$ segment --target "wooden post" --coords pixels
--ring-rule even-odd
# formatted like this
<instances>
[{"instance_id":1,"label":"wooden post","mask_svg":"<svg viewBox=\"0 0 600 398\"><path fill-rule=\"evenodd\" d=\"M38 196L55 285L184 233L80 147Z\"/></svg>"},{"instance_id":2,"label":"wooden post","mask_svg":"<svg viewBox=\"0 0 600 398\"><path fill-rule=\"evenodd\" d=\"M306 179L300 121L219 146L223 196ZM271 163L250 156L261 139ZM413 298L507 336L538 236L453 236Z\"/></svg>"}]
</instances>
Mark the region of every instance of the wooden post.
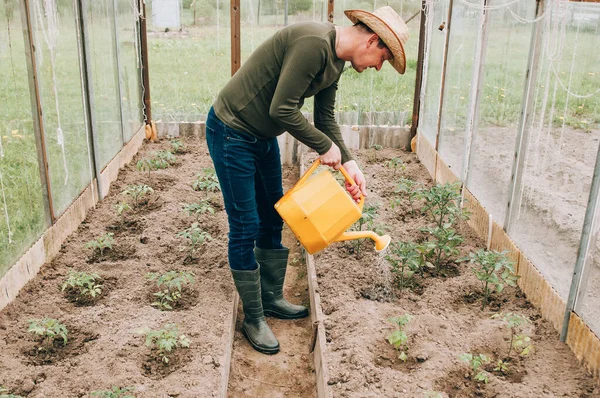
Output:
<instances>
[{"instance_id":1,"label":"wooden post","mask_svg":"<svg viewBox=\"0 0 600 398\"><path fill-rule=\"evenodd\" d=\"M333 23L334 13L334 0L328 0L328 21L332 23Z\"/></svg>"},{"instance_id":2,"label":"wooden post","mask_svg":"<svg viewBox=\"0 0 600 398\"><path fill-rule=\"evenodd\" d=\"M443 101L445 90L445 84L447 64L448 53L451 30L451 25L453 6L453 0L449 0L449 4L446 28L445 45L443 55L441 81L439 103L437 119L437 124L435 144L434 148L437 152L439 149L439 140L441 129L441 123L443 107ZM440 30L443 29L440 25Z\"/></svg>"},{"instance_id":3,"label":"wooden post","mask_svg":"<svg viewBox=\"0 0 600 398\"><path fill-rule=\"evenodd\" d=\"M230 4L231 38L231 75L233 76L241 66L241 47L240 40L241 42L240 25L240 0L231 0Z\"/></svg>"},{"instance_id":4,"label":"wooden post","mask_svg":"<svg viewBox=\"0 0 600 398\"><path fill-rule=\"evenodd\" d=\"M151 109L150 84L149 79L149 65L147 41L146 10L144 0L138 0L138 5L140 12L140 43L141 51L142 71L142 75L144 91L145 117L145 124L150 125L152 120Z\"/></svg>"},{"instance_id":5,"label":"wooden post","mask_svg":"<svg viewBox=\"0 0 600 398\"><path fill-rule=\"evenodd\" d=\"M425 40L425 28L426 20L425 16L426 0L422 0L422 3L420 19L419 40L418 51L418 58L416 70L415 91L414 91L412 120L411 131L411 139L416 136L418 127L420 106L420 100L422 84L424 56Z\"/></svg>"}]
</instances>

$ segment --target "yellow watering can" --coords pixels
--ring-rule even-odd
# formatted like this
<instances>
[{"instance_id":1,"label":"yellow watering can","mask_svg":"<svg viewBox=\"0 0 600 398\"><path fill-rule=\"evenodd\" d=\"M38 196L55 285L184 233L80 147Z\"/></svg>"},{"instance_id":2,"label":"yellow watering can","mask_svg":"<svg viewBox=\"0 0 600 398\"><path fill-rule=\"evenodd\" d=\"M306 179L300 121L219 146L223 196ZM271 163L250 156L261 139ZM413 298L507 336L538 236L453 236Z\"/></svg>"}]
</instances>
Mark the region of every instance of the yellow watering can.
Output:
<instances>
[{"instance_id":1,"label":"yellow watering can","mask_svg":"<svg viewBox=\"0 0 600 398\"><path fill-rule=\"evenodd\" d=\"M353 200L335 179L329 170L324 170L312 178L308 179L321 163L320 159L317 159L296 184L275 204L275 208L283 219L290 227L298 239L310 254L314 254L335 242L365 238L370 238L375 241L377 251L383 251L389 244L391 239L389 235L380 236L372 231L357 231L345 232L348 228L361 218L365 199L362 193L358 204ZM340 167L341 172L349 183L356 184L344 168Z\"/></svg>"}]
</instances>

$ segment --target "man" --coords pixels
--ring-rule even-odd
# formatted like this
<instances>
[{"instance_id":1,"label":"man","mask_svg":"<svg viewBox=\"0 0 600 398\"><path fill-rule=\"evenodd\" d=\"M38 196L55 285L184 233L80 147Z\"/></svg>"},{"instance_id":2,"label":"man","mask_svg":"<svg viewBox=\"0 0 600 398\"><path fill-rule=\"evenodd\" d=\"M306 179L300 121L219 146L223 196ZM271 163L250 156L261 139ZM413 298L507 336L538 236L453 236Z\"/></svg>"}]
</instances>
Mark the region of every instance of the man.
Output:
<instances>
[{"instance_id":1,"label":"man","mask_svg":"<svg viewBox=\"0 0 600 398\"><path fill-rule=\"evenodd\" d=\"M330 23L300 23L283 28L260 45L223 89L210 110L206 124L207 143L221 187L230 228L228 249L229 261L234 281L242 302L245 316L242 329L253 348L268 355L279 352L279 343L265 321L264 315L287 319L296 319L308 316L308 308L287 302L283 297L283 287L289 250L280 244L283 222L273 206L283 196L279 147L276 138L285 131L319 153L322 163L336 169L342 165L357 184L345 187L354 199L367 194L365 178L345 146L338 126L334 119L334 109L337 86L346 60L359 72L371 67L379 71L386 60L401 74L405 69L404 44L408 38L408 28L391 7L382 7L372 13L360 10L348 10L344 12L355 25L341 28ZM305 98L314 96L314 127L309 123L300 111Z\"/></svg>"}]
</instances>

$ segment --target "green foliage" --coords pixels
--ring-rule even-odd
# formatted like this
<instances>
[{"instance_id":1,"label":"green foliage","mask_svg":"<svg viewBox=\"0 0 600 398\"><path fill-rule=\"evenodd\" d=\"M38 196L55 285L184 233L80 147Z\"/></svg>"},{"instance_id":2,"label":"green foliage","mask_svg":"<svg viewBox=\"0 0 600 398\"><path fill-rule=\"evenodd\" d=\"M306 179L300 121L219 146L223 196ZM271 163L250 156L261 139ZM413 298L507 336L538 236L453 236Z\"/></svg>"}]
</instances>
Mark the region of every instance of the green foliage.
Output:
<instances>
[{"instance_id":1,"label":"green foliage","mask_svg":"<svg viewBox=\"0 0 600 398\"><path fill-rule=\"evenodd\" d=\"M118 217L119 216L125 217L127 212L131 211L132 209L130 205L126 202L124 201L122 201L115 205L115 209L117 213Z\"/></svg>"},{"instance_id":2,"label":"green foliage","mask_svg":"<svg viewBox=\"0 0 600 398\"><path fill-rule=\"evenodd\" d=\"M185 150L185 146L183 142L182 142L178 139L174 139L170 141L170 144L173 151L173 153L179 153L184 151Z\"/></svg>"},{"instance_id":3,"label":"green foliage","mask_svg":"<svg viewBox=\"0 0 600 398\"><path fill-rule=\"evenodd\" d=\"M211 168L204 168L202 174L198 174L195 181L192 184L192 188L197 191L214 192L220 190L220 186L216 174L215 170Z\"/></svg>"},{"instance_id":4,"label":"green foliage","mask_svg":"<svg viewBox=\"0 0 600 398\"><path fill-rule=\"evenodd\" d=\"M403 171L405 170L406 166L399 157L394 157L386 162L385 165L389 168L393 170L393 175L395 178L396 172L399 168Z\"/></svg>"},{"instance_id":5,"label":"green foliage","mask_svg":"<svg viewBox=\"0 0 600 398\"><path fill-rule=\"evenodd\" d=\"M458 219L468 219L468 213L460 207L461 200L460 185L459 181L454 183L438 184L429 189L424 189L419 191L419 198L424 199L425 203L422 212L429 215L434 223L440 228L446 223L452 224Z\"/></svg>"},{"instance_id":6,"label":"green foliage","mask_svg":"<svg viewBox=\"0 0 600 398\"><path fill-rule=\"evenodd\" d=\"M29 325L28 332L33 334L40 338L42 344L37 350L43 350L47 352L51 349L56 339L62 339L63 345L67 344L68 331L65 325L61 324L58 320L50 318L44 318L42 319L33 319L29 320Z\"/></svg>"},{"instance_id":7,"label":"green foliage","mask_svg":"<svg viewBox=\"0 0 600 398\"><path fill-rule=\"evenodd\" d=\"M0 387L0 398L23 398L23 397L19 395L9 394L9 390L1 386Z\"/></svg>"},{"instance_id":8,"label":"green foliage","mask_svg":"<svg viewBox=\"0 0 600 398\"><path fill-rule=\"evenodd\" d=\"M166 365L168 365L170 361L170 356L174 350L181 348L189 348L190 342L186 335L179 333L178 328L175 324L166 324L163 328L156 330L152 330L148 328L143 329L141 333L145 335L145 344L157 353L159 359Z\"/></svg>"},{"instance_id":9,"label":"green foliage","mask_svg":"<svg viewBox=\"0 0 600 398\"><path fill-rule=\"evenodd\" d=\"M520 277L515 275L514 264L506 255L507 251L500 252L481 249L474 253L470 253L468 258L470 263L475 265L473 271L477 278L482 282L484 294L482 311L488 303L490 294L494 292L500 293L503 291L505 284L511 286L516 286L516 282Z\"/></svg>"},{"instance_id":10,"label":"green foliage","mask_svg":"<svg viewBox=\"0 0 600 398\"><path fill-rule=\"evenodd\" d=\"M94 273L79 272L71 270L68 275L67 279L63 282L61 290L64 291L68 289L76 293L76 301L92 301L102 293L102 285L97 282L101 279L98 274Z\"/></svg>"},{"instance_id":11,"label":"green foliage","mask_svg":"<svg viewBox=\"0 0 600 398\"><path fill-rule=\"evenodd\" d=\"M507 374L509 370L509 367L508 362L499 359L496 365L493 370L496 372L500 372L504 374Z\"/></svg>"},{"instance_id":12,"label":"green foliage","mask_svg":"<svg viewBox=\"0 0 600 398\"><path fill-rule=\"evenodd\" d=\"M439 271L443 262L448 260L451 256L455 256L459 254L458 246L465 240L451 228L449 223L439 227L439 226L423 228L422 231L427 232L433 239L428 241L421 246L425 249L425 256L430 263Z\"/></svg>"},{"instance_id":13,"label":"green foliage","mask_svg":"<svg viewBox=\"0 0 600 398\"><path fill-rule=\"evenodd\" d=\"M148 280L156 282L157 287L161 290L153 294L158 299L150 305L155 306L162 310L171 310L182 297L182 289L187 285L194 283L194 273L183 271L169 271L163 274L155 273L148 273L147 276Z\"/></svg>"},{"instance_id":14,"label":"green foliage","mask_svg":"<svg viewBox=\"0 0 600 398\"><path fill-rule=\"evenodd\" d=\"M478 381L482 381L487 384L489 381L489 377L488 373L484 370L479 370L483 365L490 362L490 358L483 354L478 354L462 353L459 358L462 361L467 363L470 367L474 376L474 380Z\"/></svg>"},{"instance_id":15,"label":"green foliage","mask_svg":"<svg viewBox=\"0 0 600 398\"><path fill-rule=\"evenodd\" d=\"M154 152L154 155L155 159L162 161L167 163L167 166L176 163L176 156L171 152L166 150L162 150L160 151Z\"/></svg>"},{"instance_id":16,"label":"green foliage","mask_svg":"<svg viewBox=\"0 0 600 398\"><path fill-rule=\"evenodd\" d=\"M122 194L130 196L134 199L134 206L136 209L139 205L140 201L145 196L155 191L149 186L144 184L139 185L129 185L122 193Z\"/></svg>"},{"instance_id":17,"label":"green foliage","mask_svg":"<svg viewBox=\"0 0 600 398\"><path fill-rule=\"evenodd\" d=\"M390 246L385 257L385 258L390 264L393 272L397 275L398 287L401 290L409 286L414 274L421 266L421 260L417 248L417 244L410 242L393 242Z\"/></svg>"},{"instance_id":18,"label":"green foliage","mask_svg":"<svg viewBox=\"0 0 600 398\"><path fill-rule=\"evenodd\" d=\"M409 358L405 352L408 348L407 344L408 338L404 329L407 324L413 319L412 315L408 314L401 315L403 316L392 317L387 320L391 323L397 328L387 337L388 342L395 348L398 353L398 358L404 362Z\"/></svg>"},{"instance_id":19,"label":"green foliage","mask_svg":"<svg viewBox=\"0 0 600 398\"><path fill-rule=\"evenodd\" d=\"M208 200L203 199L198 203L184 204L183 211L189 216L194 216L197 222L199 222L201 216L206 213L215 214L215 211Z\"/></svg>"},{"instance_id":20,"label":"green foliage","mask_svg":"<svg viewBox=\"0 0 600 398\"><path fill-rule=\"evenodd\" d=\"M509 312L510 313L501 313L492 315L492 319L502 319L505 323L511 334L510 336L509 349L506 359L510 359L513 348L517 354L524 357L528 355L533 348L530 337L523 333L519 333L522 329L529 321L525 316Z\"/></svg>"},{"instance_id":21,"label":"green foliage","mask_svg":"<svg viewBox=\"0 0 600 398\"><path fill-rule=\"evenodd\" d=\"M129 394L129 392L135 391L135 387L122 387L114 386L109 390L101 390L93 391L90 395L97 396L104 398L135 398L134 395Z\"/></svg>"},{"instance_id":22,"label":"green foliage","mask_svg":"<svg viewBox=\"0 0 600 398\"><path fill-rule=\"evenodd\" d=\"M195 222L188 228L182 231L178 232L177 236L181 237L187 240L191 249L189 254L190 258L194 258L195 251L200 247L207 241L213 240L210 234L200 229L197 222Z\"/></svg>"},{"instance_id":23,"label":"green foliage","mask_svg":"<svg viewBox=\"0 0 600 398\"><path fill-rule=\"evenodd\" d=\"M425 398L443 398L443 396L440 392L434 391L428 391L426 392L425 393Z\"/></svg>"},{"instance_id":24,"label":"green foliage","mask_svg":"<svg viewBox=\"0 0 600 398\"><path fill-rule=\"evenodd\" d=\"M402 201L402 197L406 197L408 199L411 210L411 215L414 215L414 204L417 199L421 197L422 184L410 179L404 178L400 178L398 182L394 191L395 194L391 200L391 207L393 210L397 206L401 205Z\"/></svg>"},{"instance_id":25,"label":"green foliage","mask_svg":"<svg viewBox=\"0 0 600 398\"><path fill-rule=\"evenodd\" d=\"M163 167L160 167L163 165L156 162L155 159L143 157L136 163L136 167L140 172L148 171L148 176L150 176L150 172L159 168L164 168L167 166Z\"/></svg>"},{"instance_id":26,"label":"green foliage","mask_svg":"<svg viewBox=\"0 0 600 398\"><path fill-rule=\"evenodd\" d=\"M363 231L363 226L367 225L367 230L373 230L375 226L375 220L377 216L378 205L364 206L361 218L352 226L352 230L359 231ZM360 255L360 250L362 243L362 239L357 239L352 241L357 259ZM384 229L385 227L378 226L379 229ZM381 234L385 232L377 231Z\"/></svg>"},{"instance_id":27,"label":"green foliage","mask_svg":"<svg viewBox=\"0 0 600 398\"><path fill-rule=\"evenodd\" d=\"M107 233L94 240L90 241L84 246L87 248L92 248L93 252L97 252L101 257L106 249L112 249L114 242L114 233Z\"/></svg>"}]
</instances>

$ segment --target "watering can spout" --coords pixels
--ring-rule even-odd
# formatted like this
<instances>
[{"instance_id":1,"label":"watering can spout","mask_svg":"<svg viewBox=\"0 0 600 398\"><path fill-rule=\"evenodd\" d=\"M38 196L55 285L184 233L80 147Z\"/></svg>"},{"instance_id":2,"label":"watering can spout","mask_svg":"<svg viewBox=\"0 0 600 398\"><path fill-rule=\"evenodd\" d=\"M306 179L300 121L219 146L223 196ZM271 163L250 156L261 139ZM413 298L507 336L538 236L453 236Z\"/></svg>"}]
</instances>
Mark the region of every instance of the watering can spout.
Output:
<instances>
[{"instance_id":1,"label":"watering can spout","mask_svg":"<svg viewBox=\"0 0 600 398\"><path fill-rule=\"evenodd\" d=\"M344 232L343 234L336 238L337 242L367 238L372 239L375 243L375 248L377 252L381 252L385 250L389 246L391 239L390 235L385 235L381 236L372 231L352 231L348 232Z\"/></svg>"}]
</instances>

